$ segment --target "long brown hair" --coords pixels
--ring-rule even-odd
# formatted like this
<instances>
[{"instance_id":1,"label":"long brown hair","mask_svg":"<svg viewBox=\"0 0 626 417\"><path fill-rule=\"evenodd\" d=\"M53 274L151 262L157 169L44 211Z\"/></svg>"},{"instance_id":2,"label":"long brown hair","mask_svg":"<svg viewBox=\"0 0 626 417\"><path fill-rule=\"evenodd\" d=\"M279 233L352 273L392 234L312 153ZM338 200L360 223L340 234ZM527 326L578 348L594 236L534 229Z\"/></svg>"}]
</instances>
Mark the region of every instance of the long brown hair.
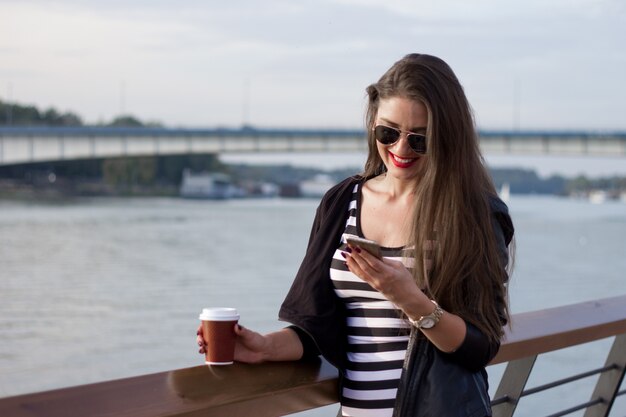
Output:
<instances>
[{"instance_id":1,"label":"long brown hair","mask_svg":"<svg viewBox=\"0 0 626 417\"><path fill-rule=\"evenodd\" d=\"M492 340L499 340L503 333L502 325L509 320L506 289L509 272L502 263L493 228L490 200L497 195L479 148L477 134L471 109L461 85L452 70L443 60L430 55L410 54L394 64L378 81L367 88L369 101L366 116L369 152L364 174L366 178L378 175L385 171L371 128L375 122L380 98L401 97L423 102L428 111L427 142L427 157L417 185L411 239L414 243L416 264L414 275L418 284L446 310L458 315L476 326ZM434 260L430 272L423 267L427 240L437 241L428 258Z\"/></svg>"}]
</instances>

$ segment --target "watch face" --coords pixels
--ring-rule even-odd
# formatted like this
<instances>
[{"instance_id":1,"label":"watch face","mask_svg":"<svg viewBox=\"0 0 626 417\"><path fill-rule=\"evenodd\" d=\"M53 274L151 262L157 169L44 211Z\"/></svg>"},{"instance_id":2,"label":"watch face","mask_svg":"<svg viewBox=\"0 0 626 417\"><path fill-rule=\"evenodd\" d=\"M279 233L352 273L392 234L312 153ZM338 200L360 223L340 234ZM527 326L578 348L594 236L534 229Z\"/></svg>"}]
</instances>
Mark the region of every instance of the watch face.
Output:
<instances>
[{"instance_id":1,"label":"watch face","mask_svg":"<svg viewBox=\"0 0 626 417\"><path fill-rule=\"evenodd\" d=\"M426 317L420 321L420 328L428 329L433 328L436 323L434 319L429 317Z\"/></svg>"}]
</instances>

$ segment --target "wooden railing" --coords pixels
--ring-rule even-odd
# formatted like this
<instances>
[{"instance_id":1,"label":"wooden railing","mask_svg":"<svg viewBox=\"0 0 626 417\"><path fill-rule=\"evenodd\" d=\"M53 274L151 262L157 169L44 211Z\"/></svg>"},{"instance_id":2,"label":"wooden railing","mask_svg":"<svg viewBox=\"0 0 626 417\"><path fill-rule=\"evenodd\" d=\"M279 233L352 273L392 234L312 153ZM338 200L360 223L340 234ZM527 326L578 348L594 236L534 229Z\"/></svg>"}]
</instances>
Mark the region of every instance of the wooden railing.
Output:
<instances>
[{"instance_id":1,"label":"wooden railing","mask_svg":"<svg viewBox=\"0 0 626 417\"><path fill-rule=\"evenodd\" d=\"M337 371L323 360L310 362L290 362L255 365L237 364L226 367L211 367L201 366L136 377L0 399L0 417L65 417L69 416L92 417L239 416L273 416L289 414L337 402ZM565 415L579 409L586 409L585 417L608 416L615 398L626 393L620 390L626 367L626 296L621 296L533 312L518 314L513 317L513 323L499 352L492 364L508 362L492 403L495 417L513 416L520 397L593 374L601 374L593 392L589 394L589 401L568 408L552 416ZM614 336L613 346L608 353L605 367L536 388L523 390L537 355Z\"/></svg>"}]
</instances>

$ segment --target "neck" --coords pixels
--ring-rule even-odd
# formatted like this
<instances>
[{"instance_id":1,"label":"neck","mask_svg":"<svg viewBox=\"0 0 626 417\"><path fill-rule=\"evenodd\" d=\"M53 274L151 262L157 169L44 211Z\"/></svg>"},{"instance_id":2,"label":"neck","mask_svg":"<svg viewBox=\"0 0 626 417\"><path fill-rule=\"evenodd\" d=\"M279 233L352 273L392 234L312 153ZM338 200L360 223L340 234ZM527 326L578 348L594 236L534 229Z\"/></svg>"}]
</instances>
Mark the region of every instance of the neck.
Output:
<instances>
[{"instance_id":1,"label":"neck","mask_svg":"<svg viewBox=\"0 0 626 417\"><path fill-rule=\"evenodd\" d=\"M415 193L417 185L415 179L406 180L393 177L385 173L380 176L382 191L387 195L389 199L399 199L412 198Z\"/></svg>"}]
</instances>

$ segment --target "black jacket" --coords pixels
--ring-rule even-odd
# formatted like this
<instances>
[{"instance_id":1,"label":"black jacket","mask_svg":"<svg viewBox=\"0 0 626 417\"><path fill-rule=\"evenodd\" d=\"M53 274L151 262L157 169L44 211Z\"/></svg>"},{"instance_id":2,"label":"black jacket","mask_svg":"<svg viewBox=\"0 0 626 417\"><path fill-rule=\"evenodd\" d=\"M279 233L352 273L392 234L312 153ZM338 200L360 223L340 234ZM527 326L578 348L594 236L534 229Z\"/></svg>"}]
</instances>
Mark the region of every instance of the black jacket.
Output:
<instances>
[{"instance_id":1,"label":"black jacket","mask_svg":"<svg viewBox=\"0 0 626 417\"><path fill-rule=\"evenodd\" d=\"M342 372L345 368L346 354L346 319L344 303L335 293L329 274L331 260L334 252L338 246L345 228L349 204L355 184L363 181L363 177L350 177L329 190L318 206L305 255L291 288L282 305L279 314L280 319L293 324L306 332L315 342L321 354L332 364ZM400 408L407 410L412 408L409 403L419 401L421 386L413 387L417 381L422 380L425 372L432 370L419 365L422 360L413 360L420 355L436 355L440 366L443 362L451 364L463 372L478 373L486 390L486 376L485 367L498 351L500 343L490 343L488 338L472 325L467 323L466 339L454 353L446 354L439 351L418 332L412 332L400 387L398 391L396 410ZM501 226L495 228L497 237L501 244L503 257L507 255L506 248L513 235L513 228L506 205L499 200L494 199L491 206L494 213L494 224ZM396 415L449 415L444 413L438 414L420 414L403 412ZM410 384L411 396L403 395ZM410 376L406 375L407 369L412 373L419 373ZM445 402L451 403L449 396ZM403 383L406 379L411 383Z\"/></svg>"}]
</instances>

